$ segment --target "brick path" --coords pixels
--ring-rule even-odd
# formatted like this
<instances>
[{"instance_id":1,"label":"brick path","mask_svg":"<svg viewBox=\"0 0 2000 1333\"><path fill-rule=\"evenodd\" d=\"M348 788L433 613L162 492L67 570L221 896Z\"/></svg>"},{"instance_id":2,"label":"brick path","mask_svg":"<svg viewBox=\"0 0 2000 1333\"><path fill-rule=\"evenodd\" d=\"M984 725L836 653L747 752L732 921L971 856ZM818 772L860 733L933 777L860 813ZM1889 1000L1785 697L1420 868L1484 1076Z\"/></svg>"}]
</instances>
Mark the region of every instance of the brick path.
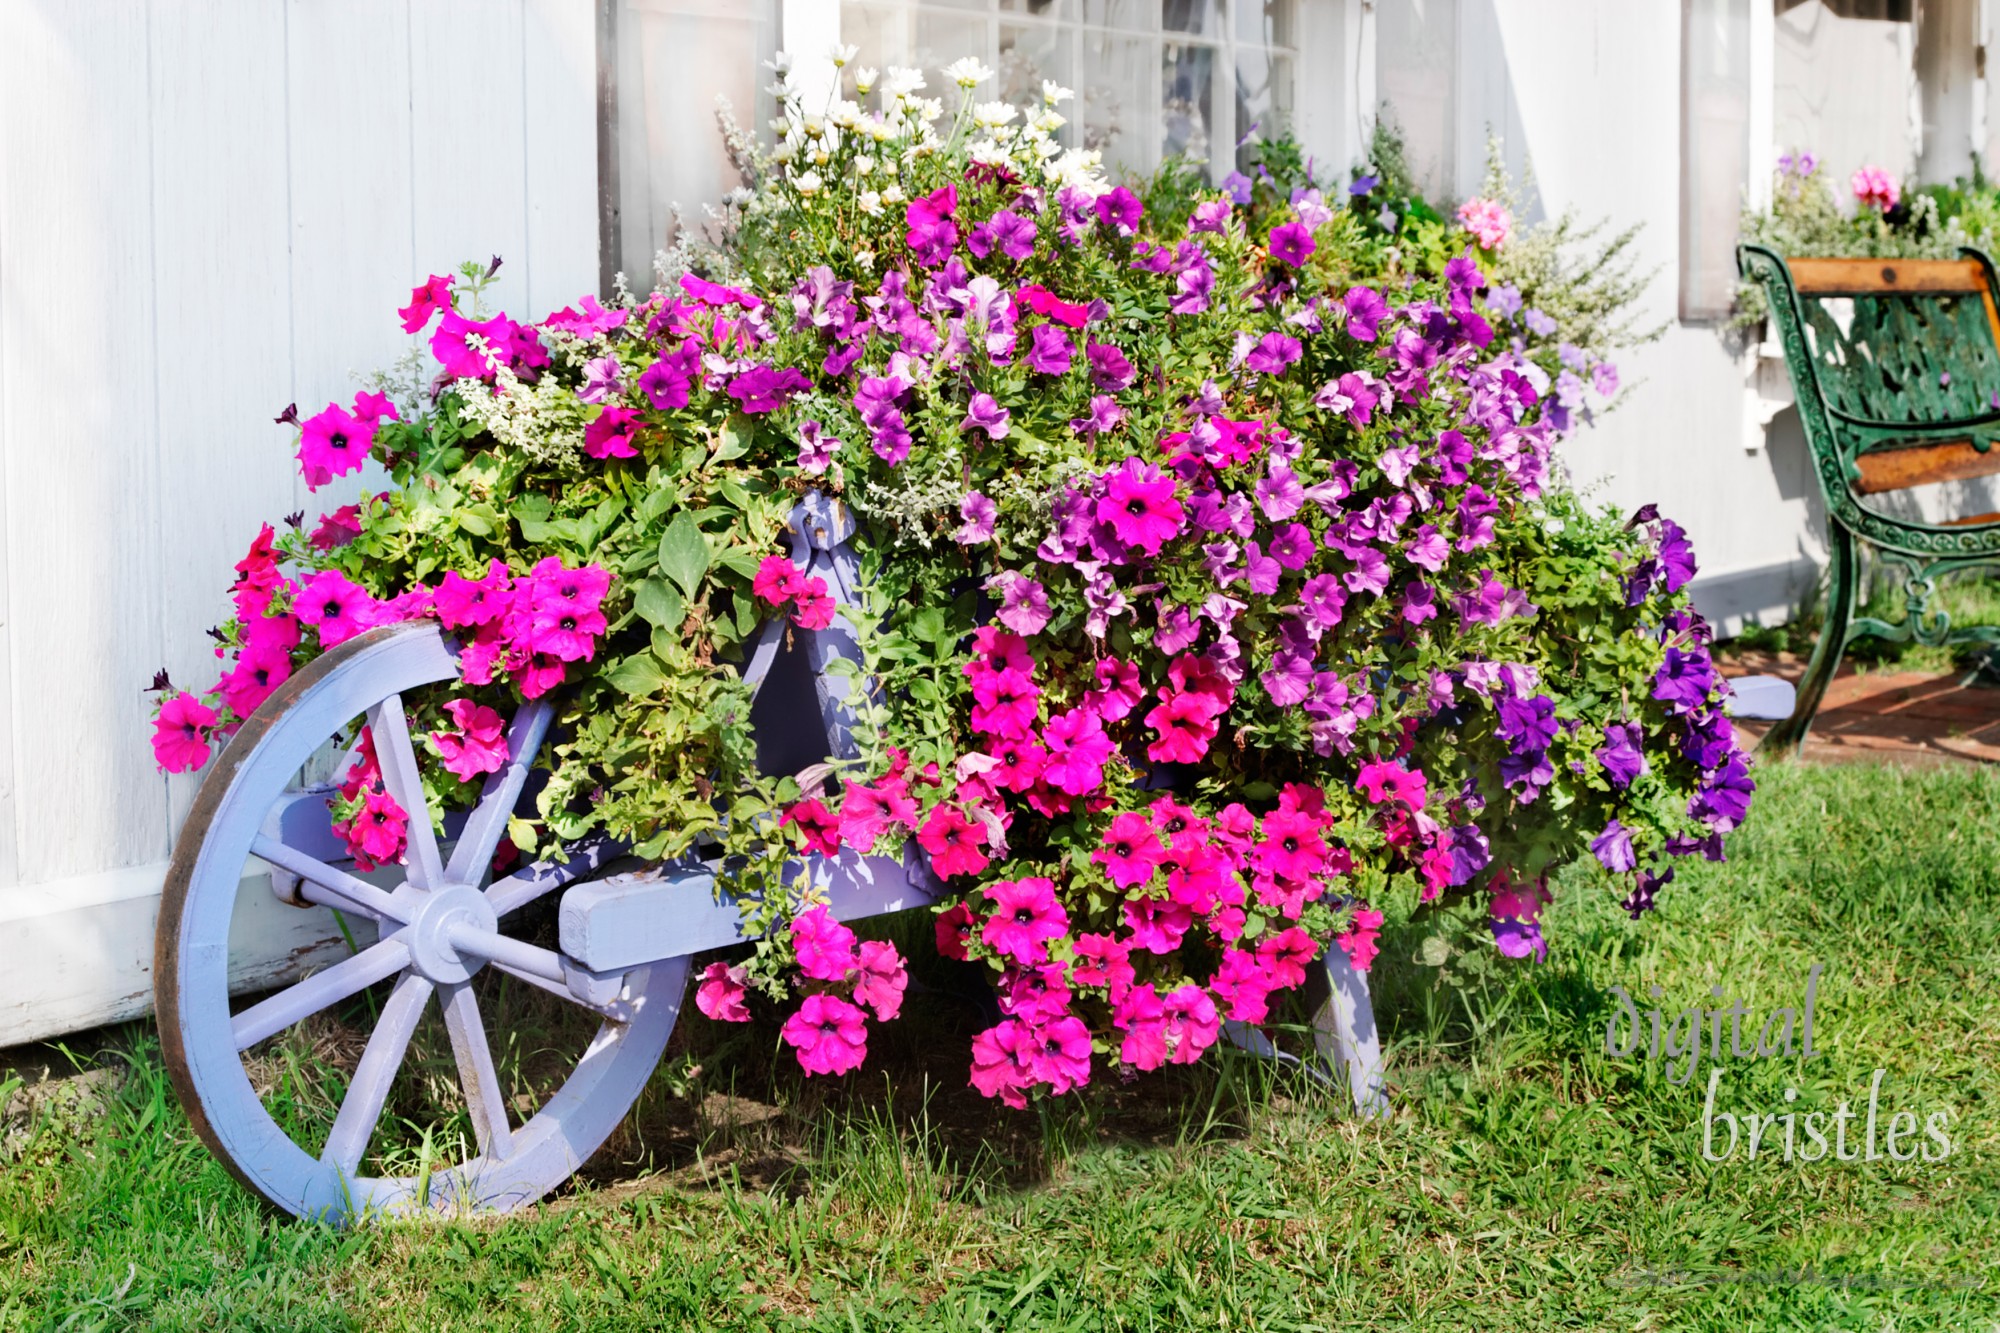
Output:
<instances>
[{"instance_id":1,"label":"brick path","mask_svg":"<svg viewBox=\"0 0 2000 1333\"><path fill-rule=\"evenodd\" d=\"M1921 765L1969 762L2000 763L2000 688L1967 685L1965 671L1942 676L1911 672L1857 673L1846 664L1830 686L1808 738L1804 757L1821 762L1897 762ZM1726 655L1720 664L1725 676L1771 674L1797 681L1804 671L1805 658L1793 654L1749 653ZM1772 723L1747 721L1738 724L1743 732L1760 738Z\"/></svg>"}]
</instances>

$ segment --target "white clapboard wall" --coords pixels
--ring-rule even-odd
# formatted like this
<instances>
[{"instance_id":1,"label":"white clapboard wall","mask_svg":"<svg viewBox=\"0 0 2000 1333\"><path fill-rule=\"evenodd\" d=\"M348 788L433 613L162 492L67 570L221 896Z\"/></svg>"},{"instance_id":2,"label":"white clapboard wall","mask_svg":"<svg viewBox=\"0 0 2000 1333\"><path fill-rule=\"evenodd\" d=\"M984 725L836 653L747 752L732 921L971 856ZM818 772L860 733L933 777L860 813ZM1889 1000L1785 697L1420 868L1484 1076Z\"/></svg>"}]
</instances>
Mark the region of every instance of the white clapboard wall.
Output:
<instances>
[{"instance_id":1,"label":"white clapboard wall","mask_svg":"<svg viewBox=\"0 0 2000 1333\"><path fill-rule=\"evenodd\" d=\"M145 686L162 665L180 685L207 686L218 670L203 630L227 614L226 583L259 524L303 507L310 520L353 494L304 491L275 413L295 400L305 412L354 392L353 372L389 364L410 344L394 313L424 274L501 254L500 308L535 317L598 288L594 11L589 0L0 0L0 1046L134 1015L150 1006L152 928L165 861L198 779L162 777L151 760ZM324 940L325 922L283 908L241 942L238 970L247 980L294 967Z\"/></svg>"}]
</instances>

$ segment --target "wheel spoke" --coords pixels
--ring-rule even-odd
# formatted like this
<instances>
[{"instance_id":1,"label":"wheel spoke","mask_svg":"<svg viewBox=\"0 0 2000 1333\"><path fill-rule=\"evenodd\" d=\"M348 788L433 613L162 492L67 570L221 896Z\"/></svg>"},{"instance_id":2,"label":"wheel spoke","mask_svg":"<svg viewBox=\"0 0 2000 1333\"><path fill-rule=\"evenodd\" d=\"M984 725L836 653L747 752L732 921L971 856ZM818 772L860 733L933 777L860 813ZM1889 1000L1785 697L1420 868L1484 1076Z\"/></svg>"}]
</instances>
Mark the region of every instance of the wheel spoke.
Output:
<instances>
[{"instance_id":1,"label":"wheel spoke","mask_svg":"<svg viewBox=\"0 0 2000 1333\"><path fill-rule=\"evenodd\" d=\"M498 961L489 960L489 965L509 976L614 1023L624 1023L630 1020L630 1011L616 1006L595 1004L580 998L565 985Z\"/></svg>"},{"instance_id":2,"label":"wheel spoke","mask_svg":"<svg viewBox=\"0 0 2000 1333\"><path fill-rule=\"evenodd\" d=\"M477 1004L469 982L444 987L439 998L467 1103L483 1157L492 1162L502 1161L510 1152L511 1142L506 1106Z\"/></svg>"},{"instance_id":3,"label":"wheel spoke","mask_svg":"<svg viewBox=\"0 0 2000 1333\"><path fill-rule=\"evenodd\" d=\"M553 707L546 699L527 702L515 715L507 734L509 762L488 777L479 803L466 821L447 870L447 878L454 883L477 883L492 859L526 779L553 720Z\"/></svg>"},{"instance_id":4,"label":"wheel spoke","mask_svg":"<svg viewBox=\"0 0 2000 1333\"><path fill-rule=\"evenodd\" d=\"M403 941L392 936L257 1003L234 1017L231 1024L236 1050L241 1051L368 987L409 965L410 953Z\"/></svg>"},{"instance_id":5,"label":"wheel spoke","mask_svg":"<svg viewBox=\"0 0 2000 1333\"><path fill-rule=\"evenodd\" d=\"M251 849L253 854L345 899L352 905L378 918L401 923L407 919L405 913L388 892L266 835L260 835L254 839Z\"/></svg>"},{"instance_id":6,"label":"wheel spoke","mask_svg":"<svg viewBox=\"0 0 2000 1333\"><path fill-rule=\"evenodd\" d=\"M372 733L386 788L407 815L407 866L409 881L419 889L436 889L444 883L440 853L423 792L412 741L400 695L393 694L371 709Z\"/></svg>"},{"instance_id":7,"label":"wheel spoke","mask_svg":"<svg viewBox=\"0 0 2000 1333\"><path fill-rule=\"evenodd\" d=\"M609 838L598 837L573 845L566 861L537 861L505 879L496 881L485 890L489 902L498 916L505 916L548 892L564 887L622 852L625 845Z\"/></svg>"},{"instance_id":8,"label":"wheel spoke","mask_svg":"<svg viewBox=\"0 0 2000 1333\"><path fill-rule=\"evenodd\" d=\"M447 939L453 950L493 961L505 962L515 968L560 984L566 982L561 956L553 951L473 926L461 924L450 927Z\"/></svg>"},{"instance_id":9,"label":"wheel spoke","mask_svg":"<svg viewBox=\"0 0 2000 1333\"><path fill-rule=\"evenodd\" d=\"M367 1044L330 1133L321 1160L339 1170L345 1178L354 1179L381 1114L394 1079L433 988L431 982L412 972L406 972L396 985Z\"/></svg>"}]
</instances>

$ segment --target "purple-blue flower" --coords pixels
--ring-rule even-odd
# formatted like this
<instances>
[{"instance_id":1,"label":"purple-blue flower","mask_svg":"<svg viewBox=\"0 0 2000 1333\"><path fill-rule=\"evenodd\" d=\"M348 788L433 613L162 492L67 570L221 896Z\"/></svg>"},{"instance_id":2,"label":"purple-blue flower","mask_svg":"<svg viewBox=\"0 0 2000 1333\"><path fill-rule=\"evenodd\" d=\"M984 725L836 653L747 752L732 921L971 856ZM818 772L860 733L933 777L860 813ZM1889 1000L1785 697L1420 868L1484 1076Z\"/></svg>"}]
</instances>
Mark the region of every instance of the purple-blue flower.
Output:
<instances>
[{"instance_id":1,"label":"purple-blue flower","mask_svg":"<svg viewBox=\"0 0 2000 1333\"><path fill-rule=\"evenodd\" d=\"M1596 757L1615 787L1624 788L1649 769L1643 753L1643 727L1637 722L1609 723L1605 730L1605 744L1596 751Z\"/></svg>"},{"instance_id":2,"label":"purple-blue flower","mask_svg":"<svg viewBox=\"0 0 2000 1333\"><path fill-rule=\"evenodd\" d=\"M1377 335L1379 324L1388 315L1388 304L1375 290L1365 286L1359 286L1349 290L1342 299L1347 315L1346 329L1349 335L1361 342L1373 342Z\"/></svg>"},{"instance_id":3,"label":"purple-blue flower","mask_svg":"<svg viewBox=\"0 0 2000 1333\"><path fill-rule=\"evenodd\" d=\"M1098 388L1108 393L1116 393L1128 388L1135 378L1135 372L1129 360L1117 346L1092 341L1087 345L1087 358L1093 383Z\"/></svg>"},{"instance_id":4,"label":"purple-blue flower","mask_svg":"<svg viewBox=\"0 0 2000 1333\"><path fill-rule=\"evenodd\" d=\"M1614 817L1590 844L1591 850L1605 868L1612 873L1624 873L1635 869L1637 864L1629 831Z\"/></svg>"},{"instance_id":5,"label":"purple-blue flower","mask_svg":"<svg viewBox=\"0 0 2000 1333\"><path fill-rule=\"evenodd\" d=\"M982 392L974 394L969 404L967 414L961 423L961 431L982 430L990 440L1001 440L1009 434L1010 411L1002 406L989 394Z\"/></svg>"}]
</instances>

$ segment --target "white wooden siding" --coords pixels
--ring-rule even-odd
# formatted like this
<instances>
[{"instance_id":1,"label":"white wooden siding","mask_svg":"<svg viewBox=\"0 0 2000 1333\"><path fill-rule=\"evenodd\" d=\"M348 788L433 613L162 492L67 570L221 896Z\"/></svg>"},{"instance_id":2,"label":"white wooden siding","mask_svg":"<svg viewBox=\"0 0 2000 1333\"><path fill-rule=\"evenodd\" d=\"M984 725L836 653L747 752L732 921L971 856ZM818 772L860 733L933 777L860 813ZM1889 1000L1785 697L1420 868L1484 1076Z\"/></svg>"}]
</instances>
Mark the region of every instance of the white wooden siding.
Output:
<instances>
[{"instance_id":1,"label":"white wooden siding","mask_svg":"<svg viewBox=\"0 0 2000 1333\"><path fill-rule=\"evenodd\" d=\"M161 777L150 758L144 687L162 664L182 686L206 687L219 666L202 631L228 613L229 571L262 523L304 506L311 516L351 499L354 488L307 497L275 413L294 400L306 411L354 392L353 373L389 364L408 344L394 313L416 281L471 258L505 257L496 299L510 313L535 317L597 288L595 33L592 0L123 0L0 0L0 939L0 1044L134 1012L147 982L146 902L199 779ZM14 926L75 905L77 939L59 958L23 958ZM93 927L113 900L131 902L112 937ZM83 1003L91 971L121 974Z\"/></svg>"}]
</instances>

